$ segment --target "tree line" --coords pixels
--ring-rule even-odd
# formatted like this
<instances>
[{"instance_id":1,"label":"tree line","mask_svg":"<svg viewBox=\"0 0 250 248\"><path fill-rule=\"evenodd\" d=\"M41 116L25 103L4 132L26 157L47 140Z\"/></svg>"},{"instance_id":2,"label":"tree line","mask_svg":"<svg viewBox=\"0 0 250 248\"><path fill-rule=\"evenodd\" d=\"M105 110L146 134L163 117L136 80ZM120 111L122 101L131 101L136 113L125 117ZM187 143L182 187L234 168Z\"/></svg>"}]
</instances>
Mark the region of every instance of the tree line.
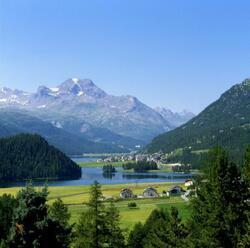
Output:
<instances>
[{"instance_id":1,"label":"tree line","mask_svg":"<svg viewBox=\"0 0 250 248\"><path fill-rule=\"evenodd\" d=\"M86 209L81 215L78 221L74 226L69 224L70 215L67 207L59 198L51 206L47 205L48 190L46 186L42 191L37 191L30 185L20 191L15 198L9 195L0 196L0 229L1 247L56 247L91 248L167 248L184 247L197 248L203 247L214 248L241 248L250 246L250 200L250 146L247 150L243 164L238 165L231 161L225 151L218 147L209 152L209 157L202 173L195 183L195 192L190 204L191 214L189 220L183 221L180 217L177 209L172 207L170 211L163 209L154 209L145 223L137 223L126 239L120 225L119 212L112 201L108 204L104 203L100 184L96 182L91 186L90 199Z\"/></svg>"},{"instance_id":2,"label":"tree line","mask_svg":"<svg viewBox=\"0 0 250 248\"><path fill-rule=\"evenodd\" d=\"M156 163L152 161L153 162L143 161L137 161L139 162L134 162L124 163L122 166L124 170L129 170L133 169L136 172L141 172L151 170L157 170L158 168Z\"/></svg>"}]
</instances>

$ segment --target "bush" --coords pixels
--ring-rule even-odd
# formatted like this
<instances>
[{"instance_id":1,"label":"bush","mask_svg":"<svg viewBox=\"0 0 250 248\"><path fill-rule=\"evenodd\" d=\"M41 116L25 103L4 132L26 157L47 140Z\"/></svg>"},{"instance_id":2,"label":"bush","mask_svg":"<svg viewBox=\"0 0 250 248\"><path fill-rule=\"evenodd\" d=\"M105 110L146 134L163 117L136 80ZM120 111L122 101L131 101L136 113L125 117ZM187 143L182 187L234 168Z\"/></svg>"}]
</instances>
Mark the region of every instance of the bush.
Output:
<instances>
[{"instance_id":1,"label":"bush","mask_svg":"<svg viewBox=\"0 0 250 248\"><path fill-rule=\"evenodd\" d=\"M138 205L134 202L129 202L128 205L129 208L136 208L137 206Z\"/></svg>"}]
</instances>

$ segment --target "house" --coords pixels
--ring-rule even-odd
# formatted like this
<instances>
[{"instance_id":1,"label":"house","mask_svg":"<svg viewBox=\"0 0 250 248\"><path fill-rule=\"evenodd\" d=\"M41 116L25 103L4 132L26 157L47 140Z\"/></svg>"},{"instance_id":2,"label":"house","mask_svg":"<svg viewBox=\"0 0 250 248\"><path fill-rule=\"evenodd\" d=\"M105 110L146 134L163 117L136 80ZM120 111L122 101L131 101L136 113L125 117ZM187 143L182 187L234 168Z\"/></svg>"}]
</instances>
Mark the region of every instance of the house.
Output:
<instances>
[{"instance_id":1,"label":"house","mask_svg":"<svg viewBox=\"0 0 250 248\"><path fill-rule=\"evenodd\" d=\"M157 197L159 197L159 194L158 194L156 189L152 187L147 187L149 188L144 189L143 194L143 196L147 198L148 197L152 198Z\"/></svg>"},{"instance_id":2,"label":"house","mask_svg":"<svg viewBox=\"0 0 250 248\"><path fill-rule=\"evenodd\" d=\"M113 158L112 157L108 157L103 160L105 162L113 162Z\"/></svg>"},{"instance_id":3,"label":"house","mask_svg":"<svg viewBox=\"0 0 250 248\"><path fill-rule=\"evenodd\" d=\"M125 199L130 198L134 198L134 196L132 190L131 190L127 188L123 189L120 191L120 198Z\"/></svg>"},{"instance_id":4,"label":"house","mask_svg":"<svg viewBox=\"0 0 250 248\"><path fill-rule=\"evenodd\" d=\"M184 185L187 187L189 187L193 185L193 181L190 179L189 179L185 181Z\"/></svg>"},{"instance_id":5,"label":"house","mask_svg":"<svg viewBox=\"0 0 250 248\"><path fill-rule=\"evenodd\" d=\"M143 162L147 161L147 156L145 155L136 155L135 159L137 163L138 162Z\"/></svg>"},{"instance_id":6,"label":"house","mask_svg":"<svg viewBox=\"0 0 250 248\"><path fill-rule=\"evenodd\" d=\"M170 195L171 194L180 194L186 191L184 190L179 186L175 186L173 187L168 191Z\"/></svg>"}]
</instances>

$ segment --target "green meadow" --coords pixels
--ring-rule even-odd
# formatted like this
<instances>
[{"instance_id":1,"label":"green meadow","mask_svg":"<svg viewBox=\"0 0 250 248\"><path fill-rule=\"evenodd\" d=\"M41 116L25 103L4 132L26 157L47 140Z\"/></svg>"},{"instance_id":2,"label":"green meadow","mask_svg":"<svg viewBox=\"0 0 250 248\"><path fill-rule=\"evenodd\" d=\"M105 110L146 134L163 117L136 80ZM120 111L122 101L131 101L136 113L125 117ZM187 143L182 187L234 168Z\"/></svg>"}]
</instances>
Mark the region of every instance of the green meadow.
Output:
<instances>
[{"instance_id":1,"label":"green meadow","mask_svg":"<svg viewBox=\"0 0 250 248\"><path fill-rule=\"evenodd\" d=\"M158 208L165 208L169 209L174 205L179 211L181 217L185 220L189 216L190 212L189 208L187 203L182 200L179 196L167 198L144 199L122 200L119 199L119 193L122 188L130 188L133 192L133 193L138 195L141 194L146 187L151 186L155 187L157 189L158 193L162 193L163 190L167 191L170 188L177 184L169 183L143 183L139 184L133 184L111 185L103 185L102 190L104 197L112 197L116 199L115 204L118 209L119 209L121 218L121 225L123 229L128 231L132 228L134 224L140 221L144 222L150 214L153 209ZM49 187L48 204L52 204L54 200L60 197L68 206L71 213L71 223L76 223L78 219L82 212L86 210L87 206L86 204L89 199L90 186L63 186L61 187ZM9 194L16 195L21 188L17 187L11 188L0 188L0 195L5 193ZM131 201L136 202L137 206L138 207L130 209L127 204ZM42 188L37 187L38 190ZM107 201L105 204L109 204Z\"/></svg>"},{"instance_id":2,"label":"green meadow","mask_svg":"<svg viewBox=\"0 0 250 248\"><path fill-rule=\"evenodd\" d=\"M105 165L111 164L115 167L122 167L123 164L128 162L103 162L91 161L89 162L78 162L79 166L82 167L103 167Z\"/></svg>"}]
</instances>

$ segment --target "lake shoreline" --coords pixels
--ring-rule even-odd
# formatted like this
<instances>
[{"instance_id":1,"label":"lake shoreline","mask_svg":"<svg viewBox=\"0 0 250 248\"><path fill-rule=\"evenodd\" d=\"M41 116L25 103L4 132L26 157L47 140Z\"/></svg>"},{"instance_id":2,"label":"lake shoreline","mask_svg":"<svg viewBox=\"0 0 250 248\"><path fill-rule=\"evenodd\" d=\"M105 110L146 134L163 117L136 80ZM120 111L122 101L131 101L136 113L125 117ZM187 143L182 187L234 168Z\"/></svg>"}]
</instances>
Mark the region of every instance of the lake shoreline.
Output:
<instances>
[{"instance_id":1,"label":"lake shoreline","mask_svg":"<svg viewBox=\"0 0 250 248\"><path fill-rule=\"evenodd\" d=\"M6 188L23 187L31 182L35 186L41 187L46 185L50 187L77 186L87 186L92 185L94 181L98 181L101 185L120 185L129 184L127 185L144 183L148 184L159 183L183 183L187 179L193 178L196 174L188 173L172 172L169 167L163 167L162 169L144 172L124 171L121 165L127 162L115 162L111 163L105 162L97 162L97 158L76 157L74 158L70 158L74 161L81 167L81 177L76 179L60 178L40 178L21 180L1 182L0 185L1 188ZM111 174L107 174L103 173L102 167L108 164L112 164L116 168L116 172Z\"/></svg>"}]
</instances>

